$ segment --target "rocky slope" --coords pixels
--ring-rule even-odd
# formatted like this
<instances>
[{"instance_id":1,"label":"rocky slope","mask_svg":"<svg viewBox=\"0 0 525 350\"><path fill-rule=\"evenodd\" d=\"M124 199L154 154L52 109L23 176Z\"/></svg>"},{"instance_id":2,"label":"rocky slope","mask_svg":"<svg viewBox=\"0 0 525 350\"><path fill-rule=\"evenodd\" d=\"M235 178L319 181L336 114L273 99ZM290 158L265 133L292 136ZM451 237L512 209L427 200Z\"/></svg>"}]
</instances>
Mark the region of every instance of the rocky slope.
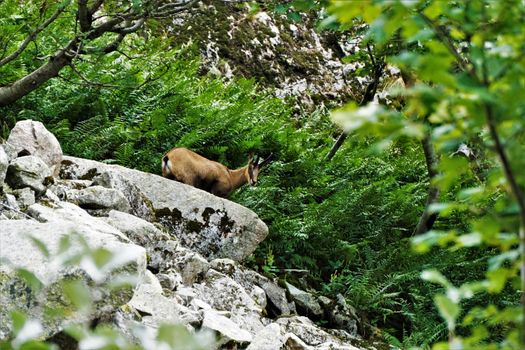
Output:
<instances>
[{"instance_id":1,"label":"rocky slope","mask_svg":"<svg viewBox=\"0 0 525 350\"><path fill-rule=\"evenodd\" d=\"M290 20L285 13L280 14L273 10L272 1L259 1L260 10L253 12L247 2L205 0L201 2L199 8L183 16L177 17L170 25L170 37L175 45L196 43L203 59L202 71L223 76L228 79L241 76L255 79L262 86L274 89L277 96L282 98L293 97L298 110L310 112L325 105L331 107L339 105L350 100L358 100L360 92L356 98L355 93L365 89L368 78L360 77L354 72L364 65L357 63L344 63L341 58L355 53L357 49L357 40L348 40L339 33L317 30L318 13L296 13L299 18L294 21Z\"/></svg>"},{"instance_id":2,"label":"rocky slope","mask_svg":"<svg viewBox=\"0 0 525 350\"><path fill-rule=\"evenodd\" d=\"M110 323L131 342L140 342L144 348L156 348L151 342L144 342L144 333L152 342L164 322L181 324L196 334L205 330L216 335L216 341L207 348L250 349L365 349L357 332L358 319L343 298L336 300L315 296L288 283L281 286L273 280L243 266L242 261L251 254L268 233L266 225L251 211L237 204L183 184L131 169L63 155L56 138L38 122L20 121L15 127L6 143L0 147L0 340L10 339L13 331L9 315L14 310L21 310L38 324L36 336L58 342L63 349L77 348L72 338L60 336L63 329L73 323ZM324 321L331 328L321 329L311 319ZM49 310L61 311L49 317ZM89 299L88 307L82 302Z\"/></svg>"}]
</instances>

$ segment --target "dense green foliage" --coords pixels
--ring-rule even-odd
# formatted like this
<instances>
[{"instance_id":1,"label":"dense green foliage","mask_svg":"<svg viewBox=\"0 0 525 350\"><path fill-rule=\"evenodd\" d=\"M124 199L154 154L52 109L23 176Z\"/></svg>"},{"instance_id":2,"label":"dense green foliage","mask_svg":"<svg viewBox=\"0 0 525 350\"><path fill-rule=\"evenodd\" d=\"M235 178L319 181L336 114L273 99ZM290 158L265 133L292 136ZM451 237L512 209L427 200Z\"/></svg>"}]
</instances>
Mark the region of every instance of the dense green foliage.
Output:
<instances>
[{"instance_id":1,"label":"dense green foliage","mask_svg":"<svg viewBox=\"0 0 525 350\"><path fill-rule=\"evenodd\" d=\"M257 251L252 264L265 272L284 276L283 269L306 269L310 271L308 283L332 297L341 292L371 324L380 327L408 343L417 344L428 341L428 333L439 339L447 330L429 309L434 288L418 279L422 265L437 266L463 265L465 270L456 272L456 281L463 281L470 272L481 270L479 263L469 264L461 254L449 255L437 252L434 256L418 256L410 250L409 238L424 204L427 186L424 160L418 143L405 139L392 144L385 153L379 154L367 150L371 141L349 141L331 162L323 160L331 145L335 129L325 110L293 119L287 103L261 92L252 81L240 79L227 83L218 78L198 75L199 64L190 48L165 54L171 63L171 69L159 79L138 90L112 89L71 84L60 80L52 81L46 89L25 98L4 112L10 121L27 118L43 121L58 137L66 154L120 164L154 173L160 173L160 157L173 146L185 146L231 167L244 166L250 152L275 153L277 158L262 175L257 188L245 187L233 194L232 199L255 210L270 227L270 235Z\"/></svg>"},{"instance_id":2,"label":"dense green foliage","mask_svg":"<svg viewBox=\"0 0 525 350\"><path fill-rule=\"evenodd\" d=\"M417 250L427 252L434 246L448 247L452 250L493 251L495 255L488 260L485 275L465 275L461 280L447 280L454 276L438 266L431 266L421 275L425 279L441 286L445 289L434 297L435 303L448 328L448 342L437 343L434 348L489 349L522 349L525 342L525 325L523 314L525 305L524 290L525 207L523 162L524 142L524 103L521 97L525 91L523 75L525 68L523 39L525 28L519 19L524 15L523 1L415 2L362 1L358 7L352 2L334 1L331 9L343 26L352 26L356 16L369 23L366 40L371 40L380 48L394 41L399 50L386 58L415 80L401 94L407 99L406 108L401 112L381 107L367 106L358 109L351 104L333 115L347 130L368 136L375 134L381 142L397 139L401 134L423 140L426 133L438 155L438 173L433 182L443 193L440 203L435 203L430 209L444 217L460 214L468 223L467 227L452 223L440 229L436 228L412 240ZM470 145L474 150L474 156L467 154L466 158L452 158L447 156L462 143ZM521 293L521 306L517 300Z\"/></svg>"},{"instance_id":3,"label":"dense green foliage","mask_svg":"<svg viewBox=\"0 0 525 350\"><path fill-rule=\"evenodd\" d=\"M108 83L119 81L119 89L81 82L71 70L2 111L2 137L17 120L28 118L42 121L59 139L66 154L110 162L160 174L160 157L173 146L185 146L231 167L244 166L250 153L276 154L276 160L263 172L257 188L243 187L230 198L254 210L268 225L271 232L250 263L266 273L292 279L296 278L285 269L308 269L308 284L329 295L341 293L369 324L381 328L384 336L397 346L427 346L439 340L462 341L465 348L489 348L516 349L519 318L516 280L519 263L517 205L492 152L493 140L486 130L485 106L489 104L498 111L497 124L517 175L522 168L523 134L523 67L522 26L507 17L515 11L493 2L474 1L472 6L436 1L431 4L412 2L343 2L336 2L332 10L343 28L352 26L356 16L370 23L368 38L386 46L394 35L400 53L389 56L389 62L412 72L421 81L404 94L407 100L405 112L381 107L358 109L354 103L334 115L346 129L356 132L330 162L323 160L337 132L326 111L322 108L309 115L292 115L290 103L273 98L270 92L262 92L254 81L238 79L229 82L199 74L199 62L192 48L156 52L154 40L145 51L153 64L143 65L148 60L125 62L111 55L94 65L89 62L80 65L84 75ZM440 158L438 183L442 192L440 205L432 208L440 214L433 231L412 240L412 233L423 210L429 184L420 139L424 132L430 132ZM450 26L452 46L468 40L465 65L474 70L474 76L467 75L434 31L441 25ZM479 156L476 165L453 155L460 143L468 143ZM476 22L496 23L477 33ZM432 27L416 14L423 12L437 25ZM486 64L488 81L478 81ZM418 50L404 50L419 43ZM445 251L434 244L453 248ZM423 256L410 248L414 244Z\"/></svg>"}]
</instances>

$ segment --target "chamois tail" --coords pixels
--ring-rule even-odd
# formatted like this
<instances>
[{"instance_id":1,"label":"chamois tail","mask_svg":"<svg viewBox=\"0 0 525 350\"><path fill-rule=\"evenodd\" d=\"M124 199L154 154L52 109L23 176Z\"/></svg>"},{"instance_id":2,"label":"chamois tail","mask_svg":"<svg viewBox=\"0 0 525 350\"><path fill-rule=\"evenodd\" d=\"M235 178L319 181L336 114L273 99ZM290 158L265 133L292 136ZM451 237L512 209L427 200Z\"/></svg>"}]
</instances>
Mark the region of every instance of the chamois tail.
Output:
<instances>
[{"instance_id":1,"label":"chamois tail","mask_svg":"<svg viewBox=\"0 0 525 350\"><path fill-rule=\"evenodd\" d=\"M171 163L167 155L165 155L162 160L162 173L164 177L169 178L173 178L174 176L171 170Z\"/></svg>"}]
</instances>

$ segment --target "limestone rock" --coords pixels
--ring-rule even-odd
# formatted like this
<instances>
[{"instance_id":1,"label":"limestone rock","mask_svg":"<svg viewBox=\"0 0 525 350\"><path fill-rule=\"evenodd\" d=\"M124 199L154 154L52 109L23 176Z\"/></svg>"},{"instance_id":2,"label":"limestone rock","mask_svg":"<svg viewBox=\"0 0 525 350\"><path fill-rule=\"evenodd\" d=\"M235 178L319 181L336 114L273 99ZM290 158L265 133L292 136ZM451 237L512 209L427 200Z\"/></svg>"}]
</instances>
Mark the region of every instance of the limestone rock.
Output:
<instances>
[{"instance_id":1,"label":"limestone rock","mask_svg":"<svg viewBox=\"0 0 525 350\"><path fill-rule=\"evenodd\" d=\"M179 273L173 273L168 272L166 273L157 273L156 276L158 278L160 285L161 283L162 288L166 289L170 291L176 290L180 286L183 284L182 277Z\"/></svg>"},{"instance_id":2,"label":"limestone rock","mask_svg":"<svg viewBox=\"0 0 525 350\"><path fill-rule=\"evenodd\" d=\"M218 271L230 276L234 273L237 268L235 261L231 259L221 258L223 259L215 259L210 262L210 267Z\"/></svg>"},{"instance_id":3,"label":"limestone rock","mask_svg":"<svg viewBox=\"0 0 525 350\"><path fill-rule=\"evenodd\" d=\"M337 328L342 329L346 331L353 336L357 336L358 330L357 322L359 319L357 316L354 308L346 303L346 301L342 295L338 293L334 307L329 308L328 317L331 326Z\"/></svg>"},{"instance_id":4,"label":"limestone rock","mask_svg":"<svg viewBox=\"0 0 525 350\"><path fill-rule=\"evenodd\" d=\"M295 303L300 314L306 316L312 316L316 318L320 318L323 314L323 310L321 306L317 300L313 295L309 293L299 289L286 281L286 287L292 299Z\"/></svg>"},{"instance_id":5,"label":"limestone rock","mask_svg":"<svg viewBox=\"0 0 525 350\"><path fill-rule=\"evenodd\" d=\"M268 233L268 228L252 211L228 200L214 196L206 192L181 183L158 176L114 165L110 165L88 160L66 156L62 162L61 175L62 179L86 179L90 180L106 171L119 174L137 187L151 203L156 219L169 228L171 233L177 236L183 245L199 253L209 259L220 258L229 258L236 261L241 261L251 254Z\"/></svg>"},{"instance_id":6,"label":"limestone rock","mask_svg":"<svg viewBox=\"0 0 525 350\"><path fill-rule=\"evenodd\" d=\"M174 262L173 257L177 256L177 251L180 245L177 241L171 239L169 240L160 240L156 242L153 246L148 247L149 258L148 266L152 271L159 272L165 272L169 273L173 270Z\"/></svg>"},{"instance_id":7,"label":"limestone rock","mask_svg":"<svg viewBox=\"0 0 525 350\"><path fill-rule=\"evenodd\" d=\"M262 308L266 308L267 313L271 317L285 316L295 313L295 308L293 302L288 302L285 290L277 285L276 283L254 271L245 269L230 259L215 259L210 264L212 268L229 276L247 290L250 295ZM259 293L264 292L264 296Z\"/></svg>"},{"instance_id":8,"label":"limestone rock","mask_svg":"<svg viewBox=\"0 0 525 350\"><path fill-rule=\"evenodd\" d=\"M309 346L297 336L296 335L291 333L287 333L284 337L285 339L284 343L284 347L287 349L300 350L313 350L313 348ZM318 348L317 346L316 349Z\"/></svg>"},{"instance_id":9,"label":"limestone rock","mask_svg":"<svg viewBox=\"0 0 525 350\"><path fill-rule=\"evenodd\" d=\"M0 205L0 220L18 220L27 218L23 212L21 211L15 196L9 193L4 193L5 199L1 200Z\"/></svg>"},{"instance_id":10,"label":"limestone rock","mask_svg":"<svg viewBox=\"0 0 525 350\"><path fill-rule=\"evenodd\" d=\"M6 142L1 145L3 147L6 154L9 162L14 159L17 158L17 153L15 148L16 147Z\"/></svg>"},{"instance_id":11,"label":"limestone rock","mask_svg":"<svg viewBox=\"0 0 525 350\"><path fill-rule=\"evenodd\" d=\"M227 312L230 319L240 325L243 329L248 330L251 334L255 334L261 330L265 326L262 314L262 308L252 297L245 288L229 277L214 270L209 269L205 277L203 283L193 285L193 289L195 297L210 305L215 310Z\"/></svg>"},{"instance_id":12,"label":"limestone rock","mask_svg":"<svg viewBox=\"0 0 525 350\"><path fill-rule=\"evenodd\" d=\"M151 202L140 190L137 186L122 175L115 172L106 171L102 171L101 174L93 178L93 184L114 189L122 192L129 202L131 206L131 210L130 213L138 217L148 221L153 221L155 217Z\"/></svg>"},{"instance_id":13,"label":"limestone rock","mask_svg":"<svg viewBox=\"0 0 525 350\"><path fill-rule=\"evenodd\" d=\"M35 195L34 191L27 187L16 190L13 193L17 199L17 201L20 207L26 208L35 203Z\"/></svg>"},{"instance_id":14,"label":"limestone rock","mask_svg":"<svg viewBox=\"0 0 525 350\"><path fill-rule=\"evenodd\" d=\"M191 16L178 18L170 29L173 38L177 44L182 45L190 41L198 43L203 62L202 69L213 74L221 75L226 79L236 76L251 77L256 79L259 84L271 88L280 99L292 95L298 105L296 110L311 111L323 104L327 105L340 104L349 99L358 88L364 90L366 83L361 83L357 74L353 74L359 67L360 62L343 63L340 58L356 53L356 47L361 39L357 37L345 38L344 34L331 31L319 31L315 29L319 18L301 12L301 20L291 23L285 15L262 9L255 14L251 13L247 7L242 9L236 6L234 1L221 2L209 1L210 6L203 6L202 11Z\"/></svg>"},{"instance_id":15,"label":"limestone rock","mask_svg":"<svg viewBox=\"0 0 525 350\"><path fill-rule=\"evenodd\" d=\"M26 156L17 158L11 162L7 170L6 181L11 187L16 189L21 188L28 187L34 190L38 195L43 194L46 190L46 183L51 175L51 171L47 165L38 157L34 156Z\"/></svg>"},{"instance_id":16,"label":"limestone rock","mask_svg":"<svg viewBox=\"0 0 525 350\"><path fill-rule=\"evenodd\" d=\"M114 227L127 236L133 242L146 248L148 255L148 267L151 271L166 273L177 264L177 259L181 256L179 245L174 239L151 223L130 214L114 210L110 210L107 217L101 217L100 219L105 222ZM186 268L189 270L195 266L190 265Z\"/></svg>"},{"instance_id":17,"label":"limestone rock","mask_svg":"<svg viewBox=\"0 0 525 350\"><path fill-rule=\"evenodd\" d=\"M20 210L20 208L15 196L12 194L7 193L6 196L6 203L8 206L9 207L14 210Z\"/></svg>"},{"instance_id":18,"label":"limestone rock","mask_svg":"<svg viewBox=\"0 0 525 350\"><path fill-rule=\"evenodd\" d=\"M204 310L204 317L202 327L207 328L213 330L217 332L219 336L218 343L219 346L232 342L239 344L244 344L252 342L252 335L247 331L242 329L235 323L228 318L224 316L213 310Z\"/></svg>"},{"instance_id":19,"label":"limestone rock","mask_svg":"<svg viewBox=\"0 0 525 350\"><path fill-rule=\"evenodd\" d=\"M339 339L318 327L311 320L306 317L300 316L293 316L295 317L281 318L274 323L280 324L282 332L293 334L308 346L312 346L316 349L330 349L353 350L358 350L360 349L349 344L345 344Z\"/></svg>"},{"instance_id":20,"label":"limestone rock","mask_svg":"<svg viewBox=\"0 0 525 350\"><path fill-rule=\"evenodd\" d=\"M0 145L0 189L3 185L9 164L9 159L4 149L3 145Z\"/></svg>"},{"instance_id":21,"label":"limestone rock","mask_svg":"<svg viewBox=\"0 0 525 350\"><path fill-rule=\"evenodd\" d=\"M198 297L202 300L208 303L214 308L218 310L227 311L233 313L240 309L240 311L253 311L259 314L262 310L259 307L243 287L231 278L213 270L209 270L204 279L204 283L194 286L194 289Z\"/></svg>"},{"instance_id":22,"label":"limestone rock","mask_svg":"<svg viewBox=\"0 0 525 350\"><path fill-rule=\"evenodd\" d=\"M113 289L109 283L118 276L140 276L145 272L146 260L144 248L131 244L121 243L115 236L92 229L81 222L59 221L43 223L30 220L7 220L0 225L0 253L0 306L0 339L5 339L11 328L9 313L16 309L23 311L28 317L40 320L44 327L43 336L52 335L61 329L63 322L85 322L112 312L119 306L130 300L133 292L131 288ZM33 237L44 244L52 256L58 256L59 245L68 237L72 247L67 251L70 257L85 250L85 246L78 242L83 241L91 248L103 247L114 255L112 259L102 270L88 264L72 265L62 264L57 259L49 261L30 237ZM76 310L65 296L60 284L76 279L84 285L94 302L93 313L87 313ZM40 293L17 275L15 268L23 268L32 272L43 285ZM55 320L44 316L47 307L61 307L66 312Z\"/></svg>"},{"instance_id":23,"label":"limestone rock","mask_svg":"<svg viewBox=\"0 0 525 350\"><path fill-rule=\"evenodd\" d=\"M359 319L354 308L346 303L345 299L342 294L338 294L335 300L322 296L318 297L318 300L324 310L324 319L328 321L327 325L331 328L335 328L346 332L353 337L358 337L358 323Z\"/></svg>"},{"instance_id":24,"label":"limestone rock","mask_svg":"<svg viewBox=\"0 0 525 350\"><path fill-rule=\"evenodd\" d=\"M288 316L295 313L295 306L293 302L289 302L286 296L286 291L273 281L255 272L255 271L248 270L243 273L242 279L247 281L243 283L251 283L257 285L265 292L267 299L267 307L266 309L270 317Z\"/></svg>"},{"instance_id":25,"label":"limestone rock","mask_svg":"<svg viewBox=\"0 0 525 350\"><path fill-rule=\"evenodd\" d=\"M48 188L43 196L44 197L48 200L56 204L57 202L58 204L61 200L57 195Z\"/></svg>"},{"instance_id":26,"label":"limestone rock","mask_svg":"<svg viewBox=\"0 0 525 350\"><path fill-rule=\"evenodd\" d=\"M11 131L7 141L16 155L28 155L37 156L42 159L47 166L51 169L51 173L57 175L63 155L61 147L55 136L47 130L41 122L29 120L24 120L16 123L15 127Z\"/></svg>"},{"instance_id":27,"label":"limestone rock","mask_svg":"<svg viewBox=\"0 0 525 350\"><path fill-rule=\"evenodd\" d=\"M85 209L114 209L123 212L127 212L131 211L131 207L127 199L120 191L100 186L93 186L77 191L73 190L68 193L68 200L73 202Z\"/></svg>"},{"instance_id":28,"label":"limestone rock","mask_svg":"<svg viewBox=\"0 0 525 350\"><path fill-rule=\"evenodd\" d=\"M331 350L360 350L352 345L343 342L338 338L324 331L315 325L305 317L294 317L290 318L282 318L275 322L268 325L254 336L253 340L246 350L283 350L287 349L302 350L312 350L316 349Z\"/></svg>"},{"instance_id":29,"label":"limestone rock","mask_svg":"<svg viewBox=\"0 0 525 350\"><path fill-rule=\"evenodd\" d=\"M259 332L255 336L253 340L247 348L246 350L278 350L282 349L284 341L281 331L280 326L276 323L271 323Z\"/></svg>"},{"instance_id":30,"label":"limestone rock","mask_svg":"<svg viewBox=\"0 0 525 350\"><path fill-rule=\"evenodd\" d=\"M162 323L181 323L181 318L179 308L175 300L171 300L164 296L162 288L158 280L151 272L147 271L142 282L137 287L132 298L127 304L141 313L142 317L142 323L156 328Z\"/></svg>"},{"instance_id":31,"label":"limestone rock","mask_svg":"<svg viewBox=\"0 0 525 350\"><path fill-rule=\"evenodd\" d=\"M137 244L147 248L150 247L154 247L159 241L163 241L171 239L168 235L160 230L151 223L130 214L116 210L112 210L108 213L108 217L102 218L100 219L116 228L127 236L132 241Z\"/></svg>"},{"instance_id":32,"label":"limestone rock","mask_svg":"<svg viewBox=\"0 0 525 350\"><path fill-rule=\"evenodd\" d=\"M174 258L174 263L177 270L180 271L184 284L190 286L196 281L204 276L209 269L209 265L208 261L198 254L187 249L182 247L178 247L176 255Z\"/></svg>"},{"instance_id":33,"label":"limestone rock","mask_svg":"<svg viewBox=\"0 0 525 350\"><path fill-rule=\"evenodd\" d=\"M72 190L78 191L86 188L92 185L92 181L88 180L69 180L55 179L54 183L49 186L49 190L59 197L60 199L64 201L68 199L68 194ZM75 192L73 191L70 196L73 197Z\"/></svg>"},{"instance_id":34,"label":"limestone rock","mask_svg":"<svg viewBox=\"0 0 525 350\"><path fill-rule=\"evenodd\" d=\"M56 225L76 224L88 229L98 232L113 236L119 241L125 243L131 243L131 241L121 232L100 219L90 215L83 209L71 203L65 202L59 202L58 204L50 205L43 205L39 203L30 206L27 211L27 214L36 220L43 223L52 223Z\"/></svg>"}]
</instances>

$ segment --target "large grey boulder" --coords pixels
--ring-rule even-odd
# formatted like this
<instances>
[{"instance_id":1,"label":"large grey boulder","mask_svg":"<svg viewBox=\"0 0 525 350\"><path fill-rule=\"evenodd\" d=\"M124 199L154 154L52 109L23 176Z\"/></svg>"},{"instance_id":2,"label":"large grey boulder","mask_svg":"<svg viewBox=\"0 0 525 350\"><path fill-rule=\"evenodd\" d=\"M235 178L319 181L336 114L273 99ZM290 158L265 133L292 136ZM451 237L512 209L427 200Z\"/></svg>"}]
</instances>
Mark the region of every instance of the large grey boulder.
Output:
<instances>
[{"instance_id":1,"label":"large grey boulder","mask_svg":"<svg viewBox=\"0 0 525 350\"><path fill-rule=\"evenodd\" d=\"M50 168L52 173L57 175L63 155L61 147L55 136L47 130L41 122L29 120L24 120L16 123L15 127L11 131L7 141L10 146L10 152L15 153L9 158L13 158L17 155L30 155L37 156L43 160L46 165Z\"/></svg>"},{"instance_id":2,"label":"large grey boulder","mask_svg":"<svg viewBox=\"0 0 525 350\"><path fill-rule=\"evenodd\" d=\"M181 246L167 234L158 229L155 225L132 215L114 210L112 210L108 213L108 217L101 217L100 219L116 228L124 234L135 243L145 247L148 253L148 267L157 272L168 273L174 270L179 273L185 285L190 285L205 274L209 268L209 264L207 260L197 253Z\"/></svg>"},{"instance_id":3,"label":"large grey boulder","mask_svg":"<svg viewBox=\"0 0 525 350\"><path fill-rule=\"evenodd\" d=\"M140 276L145 273L146 261L145 250L141 247L127 243L122 243L119 238L111 234L99 231L82 222L62 221L57 219L46 222L39 222L32 220L4 220L0 226L0 306L0 339L5 339L11 331L10 314L13 310L21 310L30 318L38 319L43 325L43 336L47 337L59 331L66 322L87 322L96 318L106 316L131 299L134 290L130 287L115 289L110 286L114 279L122 277ZM66 296L62 287L63 283L75 280L79 281L93 301L92 311L88 313L75 308ZM103 248L112 253L112 258L104 267L96 268L90 257L93 249ZM16 271L20 268L31 271L41 284L41 290L33 288L38 284L28 282L20 277ZM64 262L79 254L84 257L79 265L70 265ZM54 319L46 316L50 309L62 310ZM47 258L42 249L34 243L35 239L45 246L51 257ZM63 248L65 240L69 240L70 248L64 252Z\"/></svg>"},{"instance_id":4,"label":"large grey boulder","mask_svg":"<svg viewBox=\"0 0 525 350\"><path fill-rule=\"evenodd\" d=\"M11 187L17 189L27 187L31 188L38 194L43 194L46 190L46 186L50 180L51 173L50 169L43 160L36 156L24 156L15 159L11 162L7 170L6 181Z\"/></svg>"},{"instance_id":5,"label":"large grey boulder","mask_svg":"<svg viewBox=\"0 0 525 350\"><path fill-rule=\"evenodd\" d=\"M91 180L105 172L116 173L135 185L151 203L151 209L156 219L169 228L170 232L177 236L183 245L196 251L210 260L217 258L229 258L236 261L241 261L250 255L268 234L268 228L258 217L254 212L236 203L212 195L206 192L184 184L155 175L115 165L110 165L89 160L65 156L61 166L60 176L64 179L78 179Z\"/></svg>"}]
</instances>

